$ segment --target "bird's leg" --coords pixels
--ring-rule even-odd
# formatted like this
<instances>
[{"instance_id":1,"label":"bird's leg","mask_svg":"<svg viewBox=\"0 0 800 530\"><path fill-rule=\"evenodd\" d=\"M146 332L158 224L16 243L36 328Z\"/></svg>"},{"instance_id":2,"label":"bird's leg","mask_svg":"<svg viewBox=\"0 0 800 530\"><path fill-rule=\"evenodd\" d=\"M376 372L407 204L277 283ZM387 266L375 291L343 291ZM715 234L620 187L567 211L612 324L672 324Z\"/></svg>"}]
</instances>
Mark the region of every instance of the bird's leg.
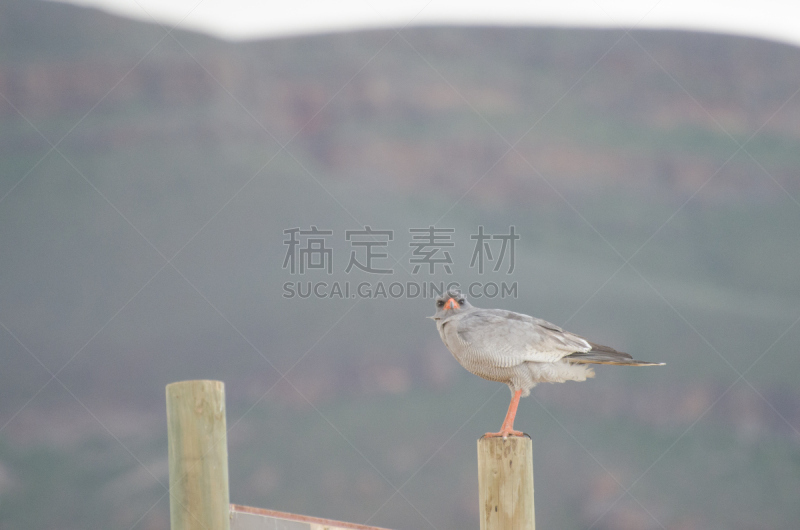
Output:
<instances>
[{"instance_id":1,"label":"bird's leg","mask_svg":"<svg viewBox=\"0 0 800 530\"><path fill-rule=\"evenodd\" d=\"M522 391L521 389L515 392L512 398L504 421L499 432L495 433L486 433L484 437L498 437L502 436L505 440L509 435L516 436L524 436L522 432L513 430L513 425Z\"/></svg>"}]
</instances>

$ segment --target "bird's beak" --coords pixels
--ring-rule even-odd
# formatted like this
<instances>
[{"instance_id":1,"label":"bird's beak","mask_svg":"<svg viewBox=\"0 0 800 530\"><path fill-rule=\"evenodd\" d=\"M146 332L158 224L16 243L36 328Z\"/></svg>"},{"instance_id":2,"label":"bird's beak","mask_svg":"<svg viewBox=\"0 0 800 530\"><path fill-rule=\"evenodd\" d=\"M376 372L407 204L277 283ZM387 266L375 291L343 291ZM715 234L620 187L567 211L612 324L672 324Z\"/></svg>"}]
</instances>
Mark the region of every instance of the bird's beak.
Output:
<instances>
[{"instance_id":1,"label":"bird's beak","mask_svg":"<svg viewBox=\"0 0 800 530\"><path fill-rule=\"evenodd\" d=\"M439 320L439 318L435 315L431 316L424 317L426 318L434 320Z\"/></svg>"},{"instance_id":2,"label":"bird's beak","mask_svg":"<svg viewBox=\"0 0 800 530\"><path fill-rule=\"evenodd\" d=\"M459 309L460 307L458 303L456 302L454 298L449 298L444 307L445 310L452 309Z\"/></svg>"}]
</instances>

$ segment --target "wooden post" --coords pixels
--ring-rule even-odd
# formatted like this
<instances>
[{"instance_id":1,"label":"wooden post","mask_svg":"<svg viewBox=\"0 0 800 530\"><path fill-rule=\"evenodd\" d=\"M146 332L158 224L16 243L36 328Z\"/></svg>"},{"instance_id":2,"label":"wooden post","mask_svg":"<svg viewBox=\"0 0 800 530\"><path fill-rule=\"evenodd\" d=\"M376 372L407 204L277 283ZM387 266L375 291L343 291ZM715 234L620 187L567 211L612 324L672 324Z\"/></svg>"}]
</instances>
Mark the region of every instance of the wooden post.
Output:
<instances>
[{"instance_id":1,"label":"wooden post","mask_svg":"<svg viewBox=\"0 0 800 530\"><path fill-rule=\"evenodd\" d=\"M217 381L196 380L179 382L166 385L166 395L168 434L169 483L171 530L230 530L230 520L226 418L224 383Z\"/></svg>"},{"instance_id":2,"label":"wooden post","mask_svg":"<svg viewBox=\"0 0 800 530\"><path fill-rule=\"evenodd\" d=\"M511 436L506 439L499 437L481 437L478 442L479 500L480 506L480 530L535 530L533 474L532 445L530 437L526 436Z\"/></svg>"}]
</instances>

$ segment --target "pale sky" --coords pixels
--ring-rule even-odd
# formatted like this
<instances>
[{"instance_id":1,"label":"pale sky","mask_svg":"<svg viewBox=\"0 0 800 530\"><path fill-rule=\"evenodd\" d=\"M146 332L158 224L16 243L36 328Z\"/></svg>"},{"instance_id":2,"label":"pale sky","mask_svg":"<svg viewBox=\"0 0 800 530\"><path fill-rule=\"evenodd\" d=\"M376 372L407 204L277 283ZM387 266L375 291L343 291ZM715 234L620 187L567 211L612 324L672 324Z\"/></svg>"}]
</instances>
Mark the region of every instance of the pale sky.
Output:
<instances>
[{"instance_id":1,"label":"pale sky","mask_svg":"<svg viewBox=\"0 0 800 530\"><path fill-rule=\"evenodd\" d=\"M367 28L433 24L550 25L577 26L692 29L761 37L800 45L800 1L794 0L495 0L487 1L447 0L68 0L72 3L93 6L118 14L145 20L155 19L170 26L179 23L181 28L202 31L230 39L247 39Z\"/></svg>"}]
</instances>

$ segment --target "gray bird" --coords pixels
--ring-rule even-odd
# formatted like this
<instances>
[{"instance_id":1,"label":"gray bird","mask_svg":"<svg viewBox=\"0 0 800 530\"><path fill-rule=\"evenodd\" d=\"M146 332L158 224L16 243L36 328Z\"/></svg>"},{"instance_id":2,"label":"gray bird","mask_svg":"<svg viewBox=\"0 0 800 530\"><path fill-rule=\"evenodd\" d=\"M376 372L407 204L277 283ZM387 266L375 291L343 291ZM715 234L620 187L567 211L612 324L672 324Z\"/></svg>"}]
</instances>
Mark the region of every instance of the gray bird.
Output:
<instances>
[{"instance_id":1,"label":"gray bird","mask_svg":"<svg viewBox=\"0 0 800 530\"><path fill-rule=\"evenodd\" d=\"M512 429L520 397L529 395L530 389L540 382L582 381L594 376L594 370L586 364L602 364L636 366L652 366L665 364L634 360L630 355L606 346L593 343L544 320L502 309L483 309L472 306L460 291L452 289L436 299L437 312L432 317L444 343L459 363L470 372L488 380L507 383L513 395L500 433L485 433L487 437L522 436L521 432Z\"/></svg>"}]
</instances>

